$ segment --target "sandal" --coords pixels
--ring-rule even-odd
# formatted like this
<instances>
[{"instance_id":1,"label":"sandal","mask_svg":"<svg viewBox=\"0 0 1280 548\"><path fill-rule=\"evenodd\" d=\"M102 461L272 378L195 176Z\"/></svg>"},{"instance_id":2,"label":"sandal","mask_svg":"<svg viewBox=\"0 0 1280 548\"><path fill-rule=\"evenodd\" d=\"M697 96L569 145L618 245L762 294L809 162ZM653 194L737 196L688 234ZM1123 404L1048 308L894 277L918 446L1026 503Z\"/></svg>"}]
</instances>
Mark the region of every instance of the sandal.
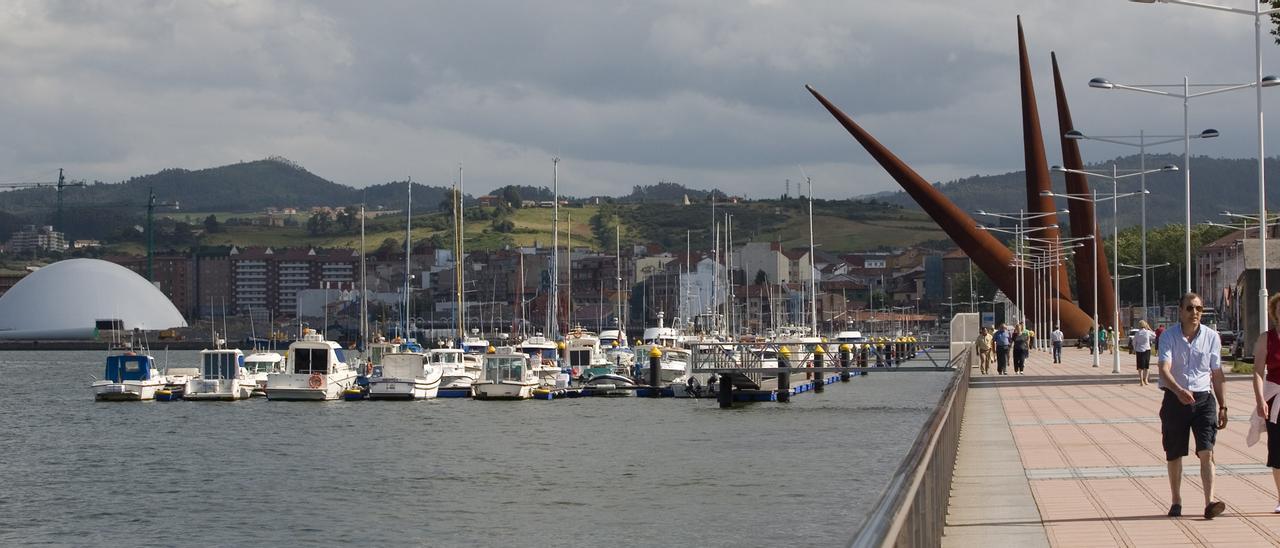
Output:
<instances>
[{"instance_id":1,"label":"sandal","mask_svg":"<svg viewBox=\"0 0 1280 548\"><path fill-rule=\"evenodd\" d=\"M1206 506L1204 513L1204 519L1210 520L1217 516L1222 514L1225 510L1225 503L1221 501L1215 501Z\"/></svg>"}]
</instances>

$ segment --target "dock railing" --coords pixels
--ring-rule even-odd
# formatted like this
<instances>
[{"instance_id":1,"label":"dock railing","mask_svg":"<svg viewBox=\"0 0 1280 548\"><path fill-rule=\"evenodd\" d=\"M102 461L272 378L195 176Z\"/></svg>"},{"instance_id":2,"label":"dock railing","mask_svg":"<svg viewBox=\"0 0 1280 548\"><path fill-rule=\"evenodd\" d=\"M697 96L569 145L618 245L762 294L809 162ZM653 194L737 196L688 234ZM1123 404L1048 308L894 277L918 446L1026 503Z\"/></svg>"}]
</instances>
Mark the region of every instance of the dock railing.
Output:
<instances>
[{"instance_id":1,"label":"dock railing","mask_svg":"<svg viewBox=\"0 0 1280 548\"><path fill-rule=\"evenodd\" d=\"M944 528L951 485L958 448L961 422L964 412L973 357L971 341L976 337L976 314L958 314L952 321L951 355L948 363L958 370L943 393L937 406L927 421L875 507L849 545L856 548L907 547L940 546Z\"/></svg>"}]
</instances>

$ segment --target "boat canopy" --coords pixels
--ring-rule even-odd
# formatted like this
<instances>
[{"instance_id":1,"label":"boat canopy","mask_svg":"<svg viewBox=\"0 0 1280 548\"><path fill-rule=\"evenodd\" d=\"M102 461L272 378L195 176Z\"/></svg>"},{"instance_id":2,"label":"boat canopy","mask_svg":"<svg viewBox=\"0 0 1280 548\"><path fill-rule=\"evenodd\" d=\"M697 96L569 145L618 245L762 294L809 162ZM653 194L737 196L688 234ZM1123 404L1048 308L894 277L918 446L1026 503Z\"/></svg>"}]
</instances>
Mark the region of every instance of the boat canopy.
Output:
<instances>
[{"instance_id":1,"label":"boat canopy","mask_svg":"<svg viewBox=\"0 0 1280 548\"><path fill-rule=\"evenodd\" d=\"M330 348L293 348L290 352L290 358L292 362L292 373L297 374L309 374L314 373L325 374L329 373L329 356ZM339 353L339 360L342 359L340 349L332 349Z\"/></svg>"},{"instance_id":2,"label":"boat canopy","mask_svg":"<svg viewBox=\"0 0 1280 548\"><path fill-rule=\"evenodd\" d=\"M499 356L489 355L484 358L484 379L492 382L511 381L523 381L525 368L528 360L523 356Z\"/></svg>"},{"instance_id":3,"label":"boat canopy","mask_svg":"<svg viewBox=\"0 0 1280 548\"><path fill-rule=\"evenodd\" d=\"M147 380L151 378L151 372L154 366L152 357L143 355L120 355L107 357L104 378L112 382L135 381Z\"/></svg>"},{"instance_id":4,"label":"boat canopy","mask_svg":"<svg viewBox=\"0 0 1280 548\"><path fill-rule=\"evenodd\" d=\"M219 379L232 379L238 377L238 369L244 365L244 355L238 351L211 351L202 353L201 377L206 380Z\"/></svg>"}]
</instances>

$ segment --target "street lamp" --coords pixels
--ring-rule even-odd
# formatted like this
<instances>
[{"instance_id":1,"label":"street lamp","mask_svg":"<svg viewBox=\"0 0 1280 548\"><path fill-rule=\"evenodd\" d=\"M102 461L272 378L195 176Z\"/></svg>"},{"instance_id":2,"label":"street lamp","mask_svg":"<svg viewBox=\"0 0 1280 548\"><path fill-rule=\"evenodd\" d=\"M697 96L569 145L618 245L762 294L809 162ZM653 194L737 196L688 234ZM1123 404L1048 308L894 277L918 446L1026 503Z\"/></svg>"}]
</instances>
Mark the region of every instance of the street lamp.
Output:
<instances>
[{"instance_id":1,"label":"street lamp","mask_svg":"<svg viewBox=\"0 0 1280 548\"><path fill-rule=\"evenodd\" d=\"M1018 270L1015 280L1015 302L1017 306L1019 323L1025 323L1025 283L1022 272L1023 267L1020 259L1022 255L1023 239L1027 233L1059 228L1057 224L1040 227L1022 228L1022 221L1055 214L1056 213L1044 213L1024 217L1020 220L1016 229L1012 230L982 225L975 227L981 230L1015 235L1015 245L1013 266ZM979 214L984 215L1006 218L999 214L988 213L980 211Z\"/></svg>"},{"instance_id":2,"label":"street lamp","mask_svg":"<svg viewBox=\"0 0 1280 548\"><path fill-rule=\"evenodd\" d=\"M1248 10L1208 4L1185 0L1158 0L1164 3L1177 4L1254 17L1255 37L1255 70L1256 80L1251 86L1255 88L1257 121L1257 170L1259 219L1267 219L1266 206L1264 163L1264 117L1261 88L1279 84L1280 78L1262 75L1262 18L1280 12L1280 8L1262 9L1261 2L1254 1L1252 10ZM1259 235L1260 257L1260 267L1258 303L1259 333L1265 333L1268 329L1266 273L1266 231L1260 228ZM1138 3L1155 3L1157 0L1129 0Z\"/></svg>"},{"instance_id":3,"label":"street lamp","mask_svg":"<svg viewBox=\"0 0 1280 548\"><path fill-rule=\"evenodd\" d=\"M1118 199L1148 193L1146 191L1118 194L1118 183L1119 179L1142 175L1150 172L1178 170L1177 166L1168 165L1158 169L1118 175L1115 164L1112 164L1112 174L1108 176L1102 173L1069 169L1058 166L1051 166L1051 171L1080 174L1086 176L1109 178L1113 184L1113 192L1110 198L1098 198L1096 189L1092 190L1090 196L1074 194L1056 194L1050 191L1042 191L1041 196L1057 196L1094 203L1092 223L1097 226L1096 204L1109 199L1113 205L1113 266L1113 279L1114 285L1113 328L1119 331L1118 242ZM1099 366L1098 344L1098 333L1101 329L1097 308L1097 277L1094 276L1095 283L1094 294L1095 298L1094 311L1095 334L1093 338L1094 354L1094 367ZM1113 352L1113 374L1120 374L1119 355ZM1093 265L1097 265L1097 248L1096 240L1091 245L1094 255Z\"/></svg>"},{"instance_id":4,"label":"street lamp","mask_svg":"<svg viewBox=\"0 0 1280 548\"><path fill-rule=\"evenodd\" d=\"M1074 129L1063 134L1067 139L1078 140L1091 140L1127 146L1138 147L1140 151L1140 171L1145 171L1145 148L1180 141L1186 142L1187 138L1196 139L1217 138L1220 132L1213 129L1206 129L1195 135L1147 135L1141 129L1138 136L1091 136ZM1141 198L1141 240L1142 264L1147 264L1147 232L1145 198L1145 193ZM1146 317L1148 307L1146 270L1142 271L1142 286L1143 318ZM1188 225L1186 239L1186 263L1190 266L1190 225ZM1187 221L1189 224L1190 206L1189 182L1187 188ZM1186 178L1188 182L1190 172L1187 158L1184 153L1184 161ZM1142 191L1146 191L1145 174L1140 177ZM1147 142L1148 137L1157 141ZM1138 139L1136 143L1131 139Z\"/></svg>"},{"instance_id":5,"label":"street lamp","mask_svg":"<svg viewBox=\"0 0 1280 548\"><path fill-rule=\"evenodd\" d=\"M1079 237L1054 240L1044 238L1029 237L1025 239L1043 244L1042 246L1030 246L1029 249L1040 252L1045 255L1045 259L1053 269L1052 273L1045 282L1052 285L1053 291L1046 289L1045 294L1046 300L1052 303L1047 316L1040 324L1045 333L1049 331L1048 327L1060 325L1061 301L1055 298L1050 300L1049 296L1061 286L1061 270L1058 266L1074 253L1075 248L1083 247L1082 241L1092 238L1086 237ZM1040 337L1036 337L1043 349L1045 341Z\"/></svg>"}]
</instances>

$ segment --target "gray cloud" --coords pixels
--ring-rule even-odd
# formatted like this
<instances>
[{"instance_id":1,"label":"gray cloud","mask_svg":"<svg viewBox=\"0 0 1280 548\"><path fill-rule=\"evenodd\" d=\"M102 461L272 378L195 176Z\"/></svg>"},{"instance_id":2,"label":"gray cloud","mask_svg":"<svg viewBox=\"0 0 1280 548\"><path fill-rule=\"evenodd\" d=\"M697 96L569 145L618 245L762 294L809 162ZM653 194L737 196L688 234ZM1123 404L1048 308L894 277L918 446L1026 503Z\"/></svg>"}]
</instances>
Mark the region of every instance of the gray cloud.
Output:
<instances>
[{"instance_id":1,"label":"gray cloud","mask_svg":"<svg viewBox=\"0 0 1280 548\"><path fill-rule=\"evenodd\" d=\"M817 180L818 193L845 196L894 188L894 184L802 88L811 83L934 182L1022 168L1014 16L1024 16L1051 164L1058 162L1048 51L1058 50L1078 126L1094 133L1181 132L1181 103L1172 100L1088 89L1084 82L1095 74L1132 82L1231 82L1251 79L1252 25L1248 19L1187 8L1101 0L1049 3L1029 0L773 1L655 0L651 1L281 2L49 2L13 0L0 7L0 117L9 131L0 136L0 179L42 178L64 166L77 178L116 180L169 167L198 168L280 154L338 182L360 186L411 176L428 183L447 183L465 161L468 188L479 192L506 183L547 184L551 155L560 155L566 193L617 193L662 179L758 196L779 194L785 179L799 180L799 165ZM1251 92L1237 92L1194 101L1191 126L1219 128L1224 137L1196 145L1195 153L1248 158L1255 148ZM1085 159L1111 158L1129 150L1088 144ZM1268 45L1266 56L1280 60L1280 48Z\"/></svg>"}]
</instances>

